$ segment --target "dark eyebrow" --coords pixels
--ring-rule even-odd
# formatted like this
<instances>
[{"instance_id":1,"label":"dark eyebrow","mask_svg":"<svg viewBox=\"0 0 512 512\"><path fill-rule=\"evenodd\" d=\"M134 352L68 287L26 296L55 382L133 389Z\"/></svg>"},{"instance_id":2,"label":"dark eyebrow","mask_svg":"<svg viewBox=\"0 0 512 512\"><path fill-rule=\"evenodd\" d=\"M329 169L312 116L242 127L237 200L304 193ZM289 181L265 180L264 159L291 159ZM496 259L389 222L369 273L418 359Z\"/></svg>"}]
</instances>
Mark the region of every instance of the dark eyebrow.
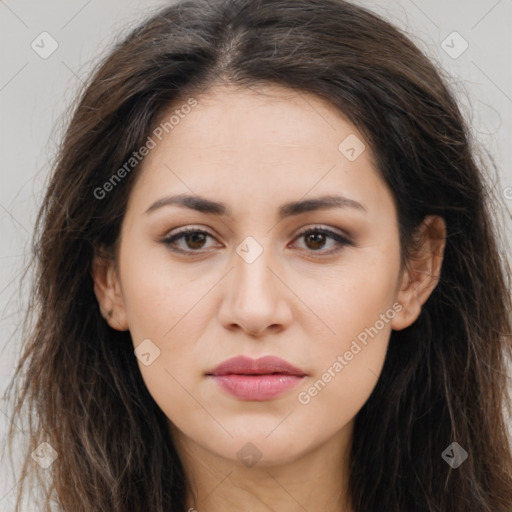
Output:
<instances>
[{"instance_id":1,"label":"dark eyebrow","mask_svg":"<svg viewBox=\"0 0 512 512\"><path fill-rule=\"evenodd\" d=\"M287 217L321 209L350 207L356 209L367 212L367 209L360 203L356 201L345 197L329 195L311 199L291 202L283 204L279 209L279 221ZM195 210L204 213L225 216L233 216L230 210L225 204L217 202L195 195L180 194L179 195L164 197L156 201L147 209L145 213L149 213L165 206L174 205Z\"/></svg>"}]
</instances>

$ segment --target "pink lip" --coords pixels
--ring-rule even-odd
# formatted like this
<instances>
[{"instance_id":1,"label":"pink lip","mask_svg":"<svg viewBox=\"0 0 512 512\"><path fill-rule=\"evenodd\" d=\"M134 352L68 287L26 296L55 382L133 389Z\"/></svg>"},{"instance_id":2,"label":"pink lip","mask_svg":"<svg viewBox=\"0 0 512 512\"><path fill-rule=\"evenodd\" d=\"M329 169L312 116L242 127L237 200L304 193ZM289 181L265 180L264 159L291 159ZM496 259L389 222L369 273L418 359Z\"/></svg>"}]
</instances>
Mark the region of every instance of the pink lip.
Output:
<instances>
[{"instance_id":1,"label":"pink lip","mask_svg":"<svg viewBox=\"0 0 512 512\"><path fill-rule=\"evenodd\" d=\"M224 391L242 400L262 401L274 398L297 385L302 379L306 373L280 358L273 356L267 356L256 359L241 356L237 356L224 361L206 375L213 378Z\"/></svg>"}]
</instances>

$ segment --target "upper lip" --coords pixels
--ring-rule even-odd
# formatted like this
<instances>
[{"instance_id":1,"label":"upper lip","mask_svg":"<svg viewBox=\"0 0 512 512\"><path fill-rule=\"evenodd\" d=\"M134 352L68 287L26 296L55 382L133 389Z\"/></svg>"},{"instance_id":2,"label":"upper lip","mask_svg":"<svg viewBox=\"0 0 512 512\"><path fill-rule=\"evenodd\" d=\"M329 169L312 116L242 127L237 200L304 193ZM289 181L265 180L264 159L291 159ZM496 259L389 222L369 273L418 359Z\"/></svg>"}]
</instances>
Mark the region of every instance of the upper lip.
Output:
<instances>
[{"instance_id":1,"label":"upper lip","mask_svg":"<svg viewBox=\"0 0 512 512\"><path fill-rule=\"evenodd\" d=\"M243 356L236 356L222 362L206 375L221 376L232 374L247 375L287 374L285 375L306 376L305 372L282 359L275 356L266 356L256 359Z\"/></svg>"}]
</instances>

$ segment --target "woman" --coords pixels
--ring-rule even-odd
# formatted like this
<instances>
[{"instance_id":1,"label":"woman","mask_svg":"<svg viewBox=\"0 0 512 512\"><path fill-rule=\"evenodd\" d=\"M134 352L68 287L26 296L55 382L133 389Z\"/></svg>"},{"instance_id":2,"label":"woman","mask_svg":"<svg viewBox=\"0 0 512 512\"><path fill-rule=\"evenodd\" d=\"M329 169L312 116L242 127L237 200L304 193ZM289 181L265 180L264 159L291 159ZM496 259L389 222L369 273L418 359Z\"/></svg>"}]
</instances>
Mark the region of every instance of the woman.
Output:
<instances>
[{"instance_id":1,"label":"woman","mask_svg":"<svg viewBox=\"0 0 512 512\"><path fill-rule=\"evenodd\" d=\"M92 76L75 109L38 219L37 276L31 313L36 315L21 361L16 413L31 405L32 436L24 468L48 478L46 507L53 501L62 511L321 510L360 512L512 511L512 457L503 410L510 404L505 363L510 354L511 306L508 294L509 271L499 252L485 185L456 102L431 63L400 31L360 7L338 0L233 0L183 2L158 12L117 45Z\"/></svg>"}]
</instances>

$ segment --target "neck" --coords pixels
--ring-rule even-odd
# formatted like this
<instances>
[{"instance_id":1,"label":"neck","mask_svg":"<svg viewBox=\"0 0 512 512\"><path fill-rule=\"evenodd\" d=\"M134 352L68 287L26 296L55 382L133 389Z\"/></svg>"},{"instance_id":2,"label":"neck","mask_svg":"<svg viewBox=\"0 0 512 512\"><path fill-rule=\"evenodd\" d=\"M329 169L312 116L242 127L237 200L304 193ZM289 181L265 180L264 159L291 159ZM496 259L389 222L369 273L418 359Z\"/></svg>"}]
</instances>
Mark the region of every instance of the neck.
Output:
<instances>
[{"instance_id":1,"label":"neck","mask_svg":"<svg viewBox=\"0 0 512 512\"><path fill-rule=\"evenodd\" d=\"M248 467L238 460L232 460L206 450L173 428L173 438L187 477L187 512L225 512L238 511L242 508L254 512L266 512L278 510L282 512L302 512L312 510L321 510L325 512L352 512L347 500L348 478L348 457L352 424L351 424L321 445L286 462L262 464L264 458L254 466Z\"/></svg>"}]
</instances>

